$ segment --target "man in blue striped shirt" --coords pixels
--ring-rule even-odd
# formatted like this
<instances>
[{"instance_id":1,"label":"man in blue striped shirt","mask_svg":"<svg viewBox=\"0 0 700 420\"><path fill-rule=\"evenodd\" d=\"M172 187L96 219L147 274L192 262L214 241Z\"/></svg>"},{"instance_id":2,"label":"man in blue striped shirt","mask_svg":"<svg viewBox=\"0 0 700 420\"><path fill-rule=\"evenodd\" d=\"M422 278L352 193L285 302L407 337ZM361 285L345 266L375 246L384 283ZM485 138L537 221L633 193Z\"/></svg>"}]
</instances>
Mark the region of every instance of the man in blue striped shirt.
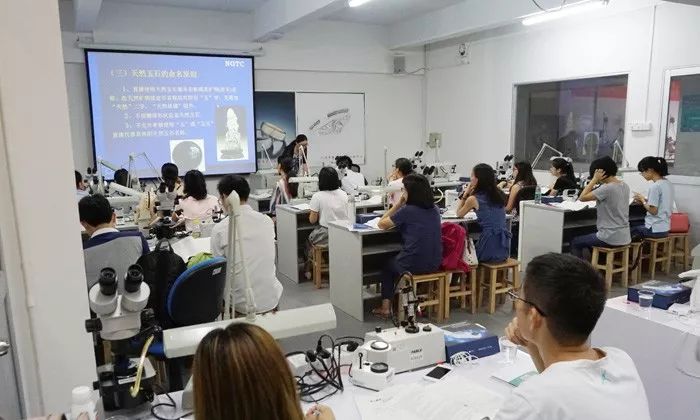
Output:
<instances>
[{"instance_id":1,"label":"man in blue striped shirt","mask_svg":"<svg viewBox=\"0 0 700 420\"><path fill-rule=\"evenodd\" d=\"M135 263L139 257L149 252L149 247L143 235L138 231L130 231L120 232L115 228L116 217L107 199L101 195L93 195L82 198L78 204L80 221L90 238L83 246L88 289L98 282L100 272L103 268L112 267L118 274L120 289L123 285L123 279L129 266Z\"/></svg>"}]
</instances>

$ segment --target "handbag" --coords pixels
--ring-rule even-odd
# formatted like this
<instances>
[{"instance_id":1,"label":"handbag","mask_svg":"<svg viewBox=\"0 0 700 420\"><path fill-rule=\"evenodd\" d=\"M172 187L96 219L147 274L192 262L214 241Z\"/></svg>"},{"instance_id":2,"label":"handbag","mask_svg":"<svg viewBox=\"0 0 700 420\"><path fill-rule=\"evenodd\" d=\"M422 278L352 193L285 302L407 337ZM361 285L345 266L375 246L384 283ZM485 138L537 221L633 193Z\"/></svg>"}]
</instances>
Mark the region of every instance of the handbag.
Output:
<instances>
[{"instance_id":1,"label":"handbag","mask_svg":"<svg viewBox=\"0 0 700 420\"><path fill-rule=\"evenodd\" d=\"M689 215L685 213L676 212L671 214L670 223L670 233L685 233L689 232L690 228Z\"/></svg>"},{"instance_id":2,"label":"handbag","mask_svg":"<svg viewBox=\"0 0 700 420\"><path fill-rule=\"evenodd\" d=\"M470 266L478 266L478 259L473 239L468 236L465 240L465 245L463 255L463 260Z\"/></svg>"}]
</instances>

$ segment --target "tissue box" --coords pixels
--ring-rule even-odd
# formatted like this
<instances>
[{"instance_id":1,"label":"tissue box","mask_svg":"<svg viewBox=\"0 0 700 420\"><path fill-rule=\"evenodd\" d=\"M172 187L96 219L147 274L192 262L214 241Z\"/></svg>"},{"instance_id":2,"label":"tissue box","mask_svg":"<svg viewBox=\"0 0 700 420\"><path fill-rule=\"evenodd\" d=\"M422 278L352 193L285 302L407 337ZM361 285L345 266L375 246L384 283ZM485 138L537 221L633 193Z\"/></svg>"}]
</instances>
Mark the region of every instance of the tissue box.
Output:
<instances>
[{"instance_id":1,"label":"tissue box","mask_svg":"<svg viewBox=\"0 0 700 420\"><path fill-rule=\"evenodd\" d=\"M675 303L686 303L690 300L691 288L677 282L672 282L656 280L652 280L632 286L628 287L628 301L638 302L638 292L642 289L653 290L655 294L652 302L652 306L665 310Z\"/></svg>"},{"instance_id":2,"label":"tissue box","mask_svg":"<svg viewBox=\"0 0 700 420\"><path fill-rule=\"evenodd\" d=\"M476 357L481 358L489 356L500 352L499 342L498 337L479 324L463 322L442 327L444 335L446 354L448 360L455 354L459 352L465 351Z\"/></svg>"}]
</instances>

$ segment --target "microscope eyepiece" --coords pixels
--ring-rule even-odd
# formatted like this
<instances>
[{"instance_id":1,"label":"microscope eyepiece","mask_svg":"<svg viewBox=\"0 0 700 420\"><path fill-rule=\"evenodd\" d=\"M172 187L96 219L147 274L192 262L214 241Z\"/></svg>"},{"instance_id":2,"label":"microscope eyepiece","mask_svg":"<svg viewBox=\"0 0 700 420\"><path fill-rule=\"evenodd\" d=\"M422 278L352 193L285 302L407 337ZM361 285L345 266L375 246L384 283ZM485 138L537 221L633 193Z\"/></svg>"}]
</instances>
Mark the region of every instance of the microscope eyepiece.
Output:
<instances>
[{"instance_id":1,"label":"microscope eyepiece","mask_svg":"<svg viewBox=\"0 0 700 420\"><path fill-rule=\"evenodd\" d=\"M100 272L100 276L98 281L100 288L100 292L104 295L108 296L112 296L116 293L117 287L117 280L116 273L114 269L109 267L105 267Z\"/></svg>"},{"instance_id":2,"label":"microscope eyepiece","mask_svg":"<svg viewBox=\"0 0 700 420\"><path fill-rule=\"evenodd\" d=\"M134 264L128 268L124 284L125 291L128 293L132 293L138 291L140 287L143 280L143 271L140 265Z\"/></svg>"}]
</instances>

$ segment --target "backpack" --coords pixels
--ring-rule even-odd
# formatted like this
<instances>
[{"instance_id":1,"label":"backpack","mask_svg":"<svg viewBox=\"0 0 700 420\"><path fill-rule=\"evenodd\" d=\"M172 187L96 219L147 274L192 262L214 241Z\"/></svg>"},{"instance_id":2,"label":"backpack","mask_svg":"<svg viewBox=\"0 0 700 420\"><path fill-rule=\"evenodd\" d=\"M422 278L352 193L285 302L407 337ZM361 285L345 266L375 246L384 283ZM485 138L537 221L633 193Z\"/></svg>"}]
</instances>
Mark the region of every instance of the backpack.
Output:
<instances>
[{"instance_id":1,"label":"backpack","mask_svg":"<svg viewBox=\"0 0 700 420\"><path fill-rule=\"evenodd\" d=\"M463 259L465 246L466 230L461 225L454 223L442 223L441 232L443 252L441 270L448 271L458 271L469 272L470 268Z\"/></svg>"},{"instance_id":2,"label":"backpack","mask_svg":"<svg viewBox=\"0 0 700 420\"><path fill-rule=\"evenodd\" d=\"M143 269L144 280L150 288L150 294L146 308L152 308L159 325L164 329L168 328L172 326L172 322L167 312L167 308L166 304L169 291L175 281L187 268L186 264L180 256L175 253L167 240L160 240L153 251L140 257L137 262Z\"/></svg>"}]
</instances>

